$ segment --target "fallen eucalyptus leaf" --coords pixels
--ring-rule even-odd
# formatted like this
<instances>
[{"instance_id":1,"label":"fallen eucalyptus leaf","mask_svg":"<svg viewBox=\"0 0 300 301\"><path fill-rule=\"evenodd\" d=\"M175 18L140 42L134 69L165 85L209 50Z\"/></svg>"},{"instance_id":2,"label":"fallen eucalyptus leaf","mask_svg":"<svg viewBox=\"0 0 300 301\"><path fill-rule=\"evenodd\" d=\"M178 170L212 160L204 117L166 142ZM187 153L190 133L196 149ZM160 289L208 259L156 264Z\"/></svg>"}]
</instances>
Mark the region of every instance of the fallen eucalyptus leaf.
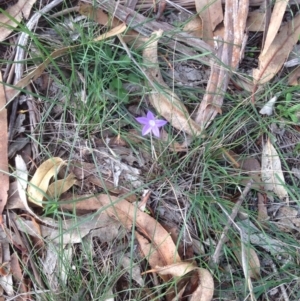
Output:
<instances>
[{"instance_id":1,"label":"fallen eucalyptus leaf","mask_svg":"<svg viewBox=\"0 0 300 301\"><path fill-rule=\"evenodd\" d=\"M47 194L52 198L57 198L63 193L70 189L77 181L74 174L70 173L65 179L58 180L52 183L49 187L47 191Z\"/></svg>"},{"instance_id":2,"label":"fallen eucalyptus leaf","mask_svg":"<svg viewBox=\"0 0 300 301\"><path fill-rule=\"evenodd\" d=\"M181 262L162 267L157 266L146 273L152 272L156 272L161 275L171 275L175 277L181 277L187 274L192 271L197 271L198 281L198 286L191 295L189 300L194 301L208 301L212 300L214 291L214 283L213 278L209 271L203 268L199 268L193 264L188 262Z\"/></svg>"},{"instance_id":3,"label":"fallen eucalyptus leaf","mask_svg":"<svg viewBox=\"0 0 300 301\"><path fill-rule=\"evenodd\" d=\"M259 64L258 68L253 70L253 77L256 83L261 84L265 83L271 80L277 73L282 67L289 55L295 44L299 41L300 29L300 13L291 20L282 26L280 30L269 47L267 53L259 55Z\"/></svg>"},{"instance_id":4,"label":"fallen eucalyptus leaf","mask_svg":"<svg viewBox=\"0 0 300 301\"><path fill-rule=\"evenodd\" d=\"M281 166L281 162L277 152L273 145L271 143L269 138L265 144L264 143L262 154L262 163L261 161L262 169L262 180L264 183L264 187L266 191L272 191L282 200L286 199L288 202L288 193L284 186L285 185L285 181Z\"/></svg>"},{"instance_id":5,"label":"fallen eucalyptus leaf","mask_svg":"<svg viewBox=\"0 0 300 301\"><path fill-rule=\"evenodd\" d=\"M15 174L17 181L17 186L19 199L17 200L21 200L23 206L26 210L28 212L36 218L36 219L41 220L31 209L28 205L27 200L26 190L28 183L28 173L25 161L23 159L19 154L15 158L15 163L16 169Z\"/></svg>"},{"instance_id":6,"label":"fallen eucalyptus leaf","mask_svg":"<svg viewBox=\"0 0 300 301\"><path fill-rule=\"evenodd\" d=\"M132 230L133 224L135 227L144 238L148 240L148 245L150 240L152 246L150 254L146 254L151 257L151 253L156 252L159 254L160 262L164 265L168 265L177 262L181 261L181 259L177 252L177 249L170 235L156 220L140 210L134 205L125 200L121 200L115 197L103 194L97 195L97 197L102 205L103 206L107 207L106 211L108 215L122 223L125 228Z\"/></svg>"},{"instance_id":7,"label":"fallen eucalyptus leaf","mask_svg":"<svg viewBox=\"0 0 300 301\"><path fill-rule=\"evenodd\" d=\"M272 12L271 18L269 24L266 38L263 49L261 54L262 56L266 54L268 50L275 38L282 23L282 20L288 4L288 0L276 0Z\"/></svg>"},{"instance_id":8,"label":"fallen eucalyptus leaf","mask_svg":"<svg viewBox=\"0 0 300 301\"><path fill-rule=\"evenodd\" d=\"M61 166L65 164L64 160L58 157L53 157L55 158L51 158L44 162L39 166L30 182L27 190L28 194L28 199L33 203L39 206L43 207L42 202L45 196L48 189L51 178L56 176Z\"/></svg>"},{"instance_id":9,"label":"fallen eucalyptus leaf","mask_svg":"<svg viewBox=\"0 0 300 301\"><path fill-rule=\"evenodd\" d=\"M32 7L36 1L37 0L20 0L15 3L15 4L11 6L4 12L0 14L1 32L0 37L0 41L3 41L14 29L14 28L18 26L20 22L23 18L27 19L29 17Z\"/></svg>"}]
</instances>

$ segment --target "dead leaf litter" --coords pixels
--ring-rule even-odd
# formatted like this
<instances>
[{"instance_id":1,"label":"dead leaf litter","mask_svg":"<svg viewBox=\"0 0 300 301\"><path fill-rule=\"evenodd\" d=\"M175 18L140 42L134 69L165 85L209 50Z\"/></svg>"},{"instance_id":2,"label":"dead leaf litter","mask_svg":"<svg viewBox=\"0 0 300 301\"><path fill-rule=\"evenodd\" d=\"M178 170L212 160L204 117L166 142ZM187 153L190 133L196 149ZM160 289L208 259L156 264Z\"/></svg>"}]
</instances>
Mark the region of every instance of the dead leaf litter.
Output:
<instances>
[{"instance_id":1,"label":"dead leaf litter","mask_svg":"<svg viewBox=\"0 0 300 301\"><path fill-rule=\"evenodd\" d=\"M299 281L295 281L298 272L299 234L300 137L299 81L299 8L294 1L277 1L269 4L260 0L175 1L81 1L77 4L56 0L45 2L37 0L20 1L0 1L2 75L0 99L0 225L0 300L94 300L95 296L105 300L254 300L299 300Z\"/></svg>"}]
</instances>

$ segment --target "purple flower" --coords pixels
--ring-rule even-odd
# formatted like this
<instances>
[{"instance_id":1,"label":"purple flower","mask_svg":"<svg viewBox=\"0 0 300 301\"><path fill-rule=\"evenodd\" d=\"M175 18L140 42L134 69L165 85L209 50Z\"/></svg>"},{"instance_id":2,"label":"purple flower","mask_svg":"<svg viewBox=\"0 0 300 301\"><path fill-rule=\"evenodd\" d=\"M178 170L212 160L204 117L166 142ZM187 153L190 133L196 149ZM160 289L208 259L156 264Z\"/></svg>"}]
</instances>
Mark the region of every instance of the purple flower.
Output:
<instances>
[{"instance_id":1,"label":"purple flower","mask_svg":"<svg viewBox=\"0 0 300 301\"><path fill-rule=\"evenodd\" d=\"M148 111L147 116L148 117L137 117L136 119L139 123L144 125L143 129L142 130L142 134L143 136L148 134L152 132L156 137L159 137L160 136L159 127L165 126L164 125L168 122L164 120L155 119L155 118L154 114L150 111Z\"/></svg>"}]
</instances>

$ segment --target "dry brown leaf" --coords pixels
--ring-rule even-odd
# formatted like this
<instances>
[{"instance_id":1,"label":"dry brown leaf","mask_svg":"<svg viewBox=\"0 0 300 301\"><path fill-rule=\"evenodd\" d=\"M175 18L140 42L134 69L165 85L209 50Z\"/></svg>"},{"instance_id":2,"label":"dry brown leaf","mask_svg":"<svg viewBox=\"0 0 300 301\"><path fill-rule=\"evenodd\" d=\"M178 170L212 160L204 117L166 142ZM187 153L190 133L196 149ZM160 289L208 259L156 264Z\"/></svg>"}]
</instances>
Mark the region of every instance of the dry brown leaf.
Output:
<instances>
[{"instance_id":1,"label":"dry brown leaf","mask_svg":"<svg viewBox=\"0 0 300 301\"><path fill-rule=\"evenodd\" d=\"M248 276L252 278L258 280L260 279L260 262L258 256L253 248L249 245L248 245L246 246L245 247L245 255L246 263L248 270ZM235 242L234 246L233 251L241 266L243 266L242 252L241 243L239 242Z\"/></svg>"},{"instance_id":2,"label":"dry brown leaf","mask_svg":"<svg viewBox=\"0 0 300 301\"><path fill-rule=\"evenodd\" d=\"M184 137L184 141L181 143L174 141L164 129L162 129L161 132L161 140L166 142L167 143L170 150L170 151L175 152L187 152L189 148L189 146L192 142L192 137L188 136L186 136Z\"/></svg>"},{"instance_id":3,"label":"dry brown leaf","mask_svg":"<svg viewBox=\"0 0 300 301\"><path fill-rule=\"evenodd\" d=\"M12 87L5 86L5 90L7 98L7 102L11 101L14 98L20 93L21 89L28 85L32 80L36 80L44 71L47 66L55 59L71 51L75 51L79 47L82 45L73 45L75 46L66 47L53 51L47 59L35 69L28 74ZM120 23L120 25L107 33L103 34L96 38L95 42L101 41L118 34L126 29L126 25ZM3 108L1 106L0 110Z\"/></svg>"},{"instance_id":4,"label":"dry brown leaf","mask_svg":"<svg viewBox=\"0 0 300 301\"><path fill-rule=\"evenodd\" d=\"M33 245L34 243L33 248L38 255L42 258L44 255L43 253L45 249L45 241L41 238L42 236L41 229L41 225L36 221L34 217L30 217L33 226L36 231L39 235L39 237L32 237Z\"/></svg>"},{"instance_id":5,"label":"dry brown leaf","mask_svg":"<svg viewBox=\"0 0 300 301\"><path fill-rule=\"evenodd\" d=\"M62 159L58 157L54 157L49 159L41 164L36 171L27 188L28 196L29 201L39 206L43 207L42 202L44 198L49 187L49 183L52 178L56 176L60 168L66 163Z\"/></svg>"},{"instance_id":6,"label":"dry brown leaf","mask_svg":"<svg viewBox=\"0 0 300 301\"><path fill-rule=\"evenodd\" d=\"M0 41L2 41L18 26L20 22L23 18L27 19L29 17L32 7L36 1L37 0L18 0L17 3L12 6L9 7L5 12L5 13L0 14L1 31L0 36Z\"/></svg>"},{"instance_id":7,"label":"dry brown leaf","mask_svg":"<svg viewBox=\"0 0 300 301\"><path fill-rule=\"evenodd\" d=\"M285 185L285 181L281 166L281 162L277 152L273 145L271 143L269 138L265 144L264 144L262 152L261 169L262 176L262 180L264 184L265 191L272 191L282 200L286 199L288 202L288 193L284 186Z\"/></svg>"},{"instance_id":8,"label":"dry brown leaf","mask_svg":"<svg viewBox=\"0 0 300 301\"><path fill-rule=\"evenodd\" d=\"M144 281L141 275L141 269L140 264L134 264L133 266L133 260L132 262L131 254L124 254L121 259L121 263L125 270L129 272L131 276L131 278L137 282L141 287L144 287Z\"/></svg>"},{"instance_id":9,"label":"dry brown leaf","mask_svg":"<svg viewBox=\"0 0 300 301\"><path fill-rule=\"evenodd\" d=\"M70 172L74 174L76 178L80 180L85 179L92 175L97 173L97 169L95 165L96 164L85 162L76 161L72 161L70 162L70 166L69 168Z\"/></svg>"},{"instance_id":10,"label":"dry brown leaf","mask_svg":"<svg viewBox=\"0 0 300 301\"><path fill-rule=\"evenodd\" d=\"M9 189L8 196L8 200L6 205L6 209L21 209L25 210L26 208L21 199L18 190L18 185L17 181L15 181L10 184Z\"/></svg>"},{"instance_id":11,"label":"dry brown leaf","mask_svg":"<svg viewBox=\"0 0 300 301\"><path fill-rule=\"evenodd\" d=\"M194 270L198 272L199 281L198 279L198 286L195 290L190 297L190 300L197 301L208 301L212 300L214 291L214 283L213 278L209 271L205 269L198 267L188 262L181 262L162 267L157 266L153 269L146 273L152 272L156 272L162 275L171 275L177 277L181 277Z\"/></svg>"},{"instance_id":12,"label":"dry brown leaf","mask_svg":"<svg viewBox=\"0 0 300 301\"><path fill-rule=\"evenodd\" d=\"M0 223L2 223L2 213L7 201L8 195L9 186L8 163L8 136L7 121L6 98L3 86L1 83L0 88L0 142L1 140L0 147L0 181L1 185L0 190ZM0 72L0 82L2 82L2 76Z\"/></svg>"},{"instance_id":13,"label":"dry brown leaf","mask_svg":"<svg viewBox=\"0 0 300 301\"><path fill-rule=\"evenodd\" d=\"M269 217L266 204L264 197L261 193L259 193L257 194L258 202L258 207L257 211L258 211L257 217L258 221L262 223L262 224L269 220Z\"/></svg>"},{"instance_id":14,"label":"dry brown leaf","mask_svg":"<svg viewBox=\"0 0 300 301\"><path fill-rule=\"evenodd\" d=\"M279 209L276 213L276 218L275 216L276 224L279 228L281 230L285 232L289 232L298 231L299 233L300 225L300 220L298 212L298 209L291 207L287 206L283 206L279 208Z\"/></svg>"},{"instance_id":15,"label":"dry brown leaf","mask_svg":"<svg viewBox=\"0 0 300 301\"><path fill-rule=\"evenodd\" d=\"M127 196L125 197L128 201L133 202L138 200L136 195L135 194L131 189L131 192L128 188L122 187L116 188L114 185L112 180L110 181L111 180L100 179L99 177L93 176L91 176L86 179L86 183L92 183L92 184L105 189L105 191L107 191L115 195L120 195L118 196L125 195Z\"/></svg>"},{"instance_id":16,"label":"dry brown leaf","mask_svg":"<svg viewBox=\"0 0 300 301\"><path fill-rule=\"evenodd\" d=\"M214 291L214 283L213 278L208 270L201 268L200 268L196 271L198 271L198 275L200 282L197 288L193 293L190 299L190 301L208 301L212 300Z\"/></svg>"},{"instance_id":17,"label":"dry brown leaf","mask_svg":"<svg viewBox=\"0 0 300 301\"><path fill-rule=\"evenodd\" d=\"M289 73L288 80L288 85L294 86L298 86L300 82L300 66L296 67L293 71Z\"/></svg>"},{"instance_id":18,"label":"dry brown leaf","mask_svg":"<svg viewBox=\"0 0 300 301\"><path fill-rule=\"evenodd\" d=\"M172 263L181 261L181 260L177 252L177 249L169 233L154 219L147 214L139 210L137 207L125 200L119 200L118 198L102 194L96 196L103 206L107 207L106 211L109 215L109 216L113 217L122 223L127 229L131 229L133 224L137 228L140 233L151 242L153 250L157 251L157 253L163 263L164 266L172 264Z\"/></svg>"},{"instance_id":19,"label":"dry brown leaf","mask_svg":"<svg viewBox=\"0 0 300 301\"><path fill-rule=\"evenodd\" d=\"M77 215L81 215L92 211L97 211L102 206L101 203L95 195L74 195L70 193L70 194L59 200L59 206L62 210L75 211Z\"/></svg>"},{"instance_id":20,"label":"dry brown leaf","mask_svg":"<svg viewBox=\"0 0 300 301\"><path fill-rule=\"evenodd\" d=\"M259 10L255 10L248 13L247 23L246 24L247 30L254 32L260 31L264 31L265 25L265 12L262 11L258 9Z\"/></svg>"},{"instance_id":21,"label":"dry brown leaf","mask_svg":"<svg viewBox=\"0 0 300 301\"><path fill-rule=\"evenodd\" d=\"M183 28L183 30L191 34L195 37L202 38L203 34L202 26L202 22L200 18L201 17L196 16L193 18L188 22L187 22Z\"/></svg>"},{"instance_id":22,"label":"dry brown leaf","mask_svg":"<svg viewBox=\"0 0 300 301\"><path fill-rule=\"evenodd\" d=\"M107 242L111 241L120 235L120 223L108 216L105 211L99 214L92 214L64 220L61 225L57 221L51 220L51 222L45 218L43 222L52 226L41 225L41 235L39 232L34 226L33 221L24 219L21 217L16 217L15 221L18 228L21 231L38 238L42 237L47 238L47 242L52 242L56 244L64 244L62 245L77 243L81 243L83 238L97 228L97 233L102 242Z\"/></svg>"},{"instance_id":23,"label":"dry brown leaf","mask_svg":"<svg viewBox=\"0 0 300 301\"><path fill-rule=\"evenodd\" d=\"M96 10L95 8L92 4L88 3L85 3L80 1L79 5L79 9L78 11L79 13L92 19L100 24L105 26L109 26L110 25L114 27L120 25L120 23L122 22L115 18L109 18L107 14L103 10L98 8Z\"/></svg>"},{"instance_id":24,"label":"dry brown leaf","mask_svg":"<svg viewBox=\"0 0 300 301\"><path fill-rule=\"evenodd\" d=\"M71 173L64 179L54 181L48 188L47 193L51 198L57 198L63 193L70 189L77 181L74 174Z\"/></svg>"},{"instance_id":25,"label":"dry brown leaf","mask_svg":"<svg viewBox=\"0 0 300 301\"><path fill-rule=\"evenodd\" d=\"M190 262L180 262L178 263L171 264L167 266L154 266L156 267L152 269L147 271L147 273L154 272L158 273L161 275L165 275L169 274L173 276L174 277L181 277L186 274L194 270L199 268L192 263Z\"/></svg>"},{"instance_id":26,"label":"dry brown leaf","mask_svg":"<svg viewBox=\"0 0 300 301\"><path fill-rule=\"evenodd\" d=\"M281 25L282 21L287 5L289 1L287 0L276 0L273 9L271 17L269 24L267 33L263 49L260 56L264 56L267 52L273 41L274 40Z\"/></svg>"},{"instance_id":27,"label":"dry brown leaf","mask_svg":"<svg viewBox=\"0 0 300 301\"><path fill-rule=\"evenodd\" d=\"M209 44L209 45L213 46L214 43L213 38L213 33L217 25L223 21L223 16L222 1L220 0L215 1L205 0L195 0L195 4L197 13L198 13L201 18L202 22L203 40Z\"/></svg>"},{"instance_id":28,"label":"dry brown leaf","mask_svg":"<svg viewBox=\"0 0 300 301\"><path fill-rule=\"evenodd\" d=\"M19 255L16 254L18 253L13 253L11 256L11 272L15 281L16 281L16 287L18 287L17 295L18 294L22 295L22 297L16 298L16 301L23 301L30 298L29 294L27 294L28 290L26 285L25 278L23 274L22 270L20 266L19 259Z\"/></svg>"},{"instance_id":29,"label":"dry brown leaf","mask_svg":"<svg viewBox=\"0 0 300 301\"><path fill-rule=\"evenodd\" d=\"M140 235L136 230L135 235L138 241L140 249L141 249L143 255L147 260L148 261L150 266L153 267L163 264L163 259L160 255L157 249L153 246L151 242L143 236L141 235ZM166 274L162 275L161 274L161 278L166 282L171 279L170 275Z\"/></svg>"},{"instance_id":30,"label":"dry brown leaf","mask_svg":"<svg viewBox=\"0 0 300 301\"><path fill-rule=\"evenodd\" d=\"M41 220L32 210L28 205L27 200L26 190L28 182L28 173L25 161L23 159L19 154L15 158L15 165L16 169L15 174L17 181L18 196L26 210L28 212L36 218L36 219Z\"/></svg>"},{"instance_id":31,"label":"dry brown leaf","mask_svg":"<svg viewBox=\"0 0 300 301\"><path fill-rule=\"evenodd\" d=\"M183 131L190 135L200 135L201 131L198 125L191 119L187 110L179 98L164 82L159 68L157 52L158 40L162 35L162 31L157 31L159 32L154 32L143 52L143 58L145 65L150 66L144 71L148 77L148 81L147 85L153 89L149 95L150 102L155 108L158 112L161 115L174 127L179 130Z\"/></svg>"},{"instance_id":32,"label":"dry brown leaf","mask_svg":"<svg viewBox=\"0 0 300 301\"><path fill-rule=\"evenodd\" d=\"M119 34L123 33L126 29L127 28L125 23L123 23L119 25L111 29L111 30L104 34L102 34L93 40L94 42L101 41L103 40Z\"/></svg>"},{"instance_id":33,"label":"dry brown leaf","mask_svg":"<svg viewBox=\"0 0 300 301\"><path fill-rule=\"evenodd\" d=\"M263 184L261 178L261 166L258 160L250 157L251 158L246 158L243 160L242 161L239 157L238 161L241 165L241 169L245 171L247 171L247 175L252 179L254 183L253 182L252 189L262 190L261 189ZM244 184L246 185L249 181L247 178Z\"/></svg>"},{"instance_id":34,"label":"dry brown leaf","mask_svg":"<svg viewBox=\"0 0 300 301\"><path fill-rule=\"evenodd\" d=\"M299 39L300 31L300 13L294 17L294 19L288 22L284 25L282 27L265 54L259 56L259 67L253 70L253 77L256 83L261 84L265 83L271 80L277 73L282 67L292 49Z\"/></svg>"}]
</instances>

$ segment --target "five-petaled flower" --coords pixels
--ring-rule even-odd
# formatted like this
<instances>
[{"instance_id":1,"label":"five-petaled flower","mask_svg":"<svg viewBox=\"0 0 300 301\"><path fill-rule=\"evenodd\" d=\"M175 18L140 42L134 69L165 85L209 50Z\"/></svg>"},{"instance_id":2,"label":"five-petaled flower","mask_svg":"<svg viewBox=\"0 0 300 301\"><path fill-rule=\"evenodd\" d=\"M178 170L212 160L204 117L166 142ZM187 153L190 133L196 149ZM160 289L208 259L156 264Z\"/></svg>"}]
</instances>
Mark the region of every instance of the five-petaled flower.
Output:
<instances>
[{"instance_id":1,"label":"five-petaled flower","mask_svg":"<svg viewBox=\"0 0 300 301\"><path fill-rule=\"evenodd\" d=\"M155 119L155 118L154 114L150 111L148 111L147 116L148 117L137 117L136 119L139 123L144 125L143 129L142 130L142 134L143 136L148 134L152 132L156 137L159 137L160 135L159 128L163 126L168 122L164 120Z\"/></svg>"}]
</instances>

